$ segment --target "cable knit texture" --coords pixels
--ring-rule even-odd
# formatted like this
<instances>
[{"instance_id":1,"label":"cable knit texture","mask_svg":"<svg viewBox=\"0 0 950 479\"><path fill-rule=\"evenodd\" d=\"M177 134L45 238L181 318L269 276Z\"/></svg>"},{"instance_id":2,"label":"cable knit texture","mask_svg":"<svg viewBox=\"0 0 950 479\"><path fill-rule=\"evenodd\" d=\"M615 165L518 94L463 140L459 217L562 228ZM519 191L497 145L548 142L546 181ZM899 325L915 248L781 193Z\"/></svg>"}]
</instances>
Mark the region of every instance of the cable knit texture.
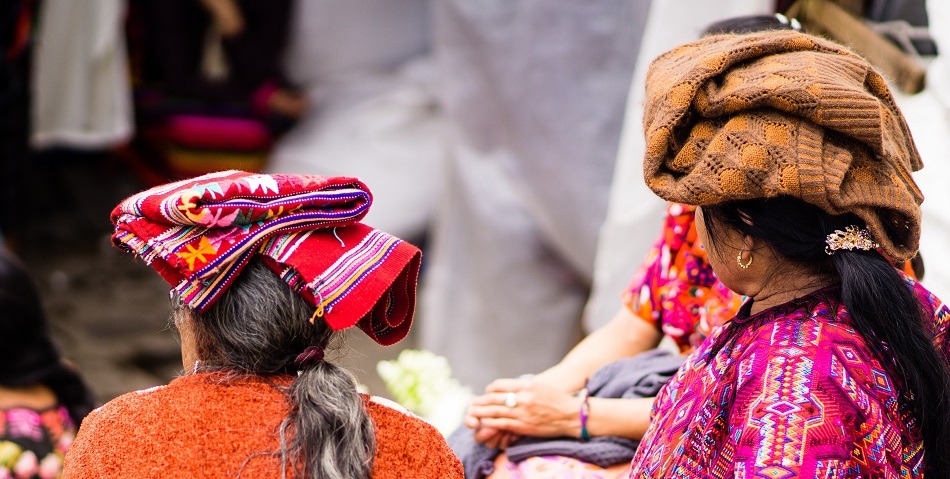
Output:
<instances>
[{"instance_id":1,"label":"cable knit texture","mask_svg":"<svg viewBox=\"0 0 950 479\"><path fill-rule=\"evenodd\" d=\"M67 455L63 478L236 478L281 478L277 428L288 412L288 397L279 389L290 385L291 377L224 379L213 374L196 374L176 379L167 386L123 395L90 414L84 421L77 437ZM365 398L365 405L375 424L377 447L372 477L376 479L417 478L463 478L461 464L435 429L420 419ZM288 470L288 478L300 477Z\"/></svg>"},{"instance_id":2,"label":"cable knit texture","mask_svg":"<svg viewBox=\"0 0 950 479\"><path fill-rule=\"evenodd\" d=\"M922 195L910 174L923 166L907 125L882 78L864 59L838 44L794 31L776 31L753 34L711 36L676 48L656 58L648 71L644 124L647 146L644 159L644 175L649 188L666 200L693 205L708 205L726 201L790 195L798 197L833 214L853 213L865 220L874 237L888 255L896 259L909 259L918 249Z\"/></svg>"}]
</instances>

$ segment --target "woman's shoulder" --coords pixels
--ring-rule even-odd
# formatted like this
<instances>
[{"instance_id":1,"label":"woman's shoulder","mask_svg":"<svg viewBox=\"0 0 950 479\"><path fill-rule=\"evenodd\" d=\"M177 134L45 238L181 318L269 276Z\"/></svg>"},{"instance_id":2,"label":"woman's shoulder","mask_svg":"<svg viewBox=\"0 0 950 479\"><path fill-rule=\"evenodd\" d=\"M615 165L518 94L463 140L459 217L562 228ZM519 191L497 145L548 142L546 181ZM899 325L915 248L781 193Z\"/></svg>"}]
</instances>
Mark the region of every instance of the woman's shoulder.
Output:
<instances>
[{"instance_id":1,"label":"woman's shoulder","mask_svg":"<svg viewBox=\"0 0 950 479\"><path fill-rule=\"evenodd\" d=\"M83 420L83 430L100 423L116 420L127 420L130 414L139 415L145 414L151 411L158 413L160 408L160 398L168 394L167 386L162 385L134 391L116 397L95 409Z\"/></svg>"},{"instance_id":2,"label":"woman's shoulder","mask_svg":"<svg viewBox=\"0 0 950 479\"><path fill-rule=\"evenodd\" d=\"M373 396L364 396L364 401L367 411L373 419L377 430L377 435L381 440L397 439L403 443L407 440L429 442L444 442L443 436L432 426L399 404L384 398Z\"/></svg>"},{"instance_id":3,"label":"woman's shoulder","mask_svg":"<svg viewBox=\"0 0 950 479\"><path fill-rule=\"evenodd\" d=\"M811 300L792 308L772 314L769 322L783 326L790 334L795 331L803 330L820 325L824 333L817 339L821 342L841 342L856 343L858 348L869 348L867 341L855 330L851 316L840 297L840 292L833 287L818 293ZM950 359L950 307L939 298L914 279L902 272L898 271L921 305L927 329L931 332L936 348ZM757 333L766 336L773 334L776 328L761 328ZM779 334L770 340L781 340L783 335ZM761 325L767 322L759 321Z\"/></svg>"},{"instance_id":4,"label":"woman's shoulder","mask_svg":"<svg viewBox=\"0 0 950 479\"><path fill-rule=\"evenodd\" d=\"M830 374L829 367L845 366L849 368L859 364L861 368L878 363L876 357L867 341L855 327L847 310L832 290L794 305L780 307L761 316L749 318L750 323L744 332L739 334L736 347L732 350L743 360L755 357L764 360L769 357L786 356L791 362L802 358L812 365L806 369L812 374Z\"/></svg>"},{"instance_id":5,"label":"woman's shoulder","mask_svg":"<svg viewBox=\"0 0 950 479\"><path fill-rule=\"evenodd\" d=\"M402 477L422 477L463 478L463 473L461 463L448 446L443 436L434 427L396 403L379 397L364 396L367 411L373 419L376 429L377 448L373 474L373 479L384 479Z\"/></svg>"},{"instance_id":6,"label":"woman's shoulder","mask_svg":"<svg viewBox=\"0 0 950 479\"><path fill-rule=\"evenodd\" d=\"M760 374L769 375L768 371L787 370L790 374L783 376L782 382L790 382L816 384L822 380L836 385L837 394L842 394L851 400L857 401L858 387L884 401L895 394L895 390L889 387L893 379L888 368L883 365L871 344L855 327L845 307L839 302L831 300L818 302L783 314L775 314L750 329L736 352L739 356L740 369L753 375Z\"/></svg>"},{"instance_id":7,"label":"woman's shoulder","mask_svg":"<svg viewBox=\"0 0 950 479\"><path fill-rule=\"evenodd\" d=\"M177 378L167 384L131 392L118 396L92 412L83 422L82 429L86 429L88 421L90 426L116 422L127 423L131 421L174 429L176 425L176 418L218 415L239 409L256 410L263 414L273 415L286 409L286 403L278 400L282 396L275 384L271 384L264 378L229 378L211 373L200 373Z\"/></svg>"}]
</instances>

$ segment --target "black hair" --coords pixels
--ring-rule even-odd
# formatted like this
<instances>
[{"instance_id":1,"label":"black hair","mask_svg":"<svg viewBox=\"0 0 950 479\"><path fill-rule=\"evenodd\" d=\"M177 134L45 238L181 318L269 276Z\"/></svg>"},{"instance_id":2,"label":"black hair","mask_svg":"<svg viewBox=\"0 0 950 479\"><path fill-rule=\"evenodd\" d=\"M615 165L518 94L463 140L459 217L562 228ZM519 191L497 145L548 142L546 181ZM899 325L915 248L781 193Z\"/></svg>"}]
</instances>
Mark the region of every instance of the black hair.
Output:
<instances>
[{"instance_id":1,"label":"black hair","mask_svg":"<svg viewBox=\"0 0 950 479\"><path fill-rule=\"evenodd\" d=\"M201 371L219 371L238 376L288 374L295 378L286 391L291 411L281 424L279 430L281 449L278 453L283 465L297 467L299 477L329 479L357 479L370 477L376 448L374 424L356 387L355 380L348 372L328 361L319 360L297 372L296 357L309 347L315 346L324 350L336 335L326 322L318 319L311 324L310 318L314 308L264 264L261 258L255 257L216 302L203 312L190 311ZM173 317L178 324L187 306L172 298Z\"/></svg>"},{"instance_id":2,"label":"black hair","mask_svg":"<svg viewBox=\"0 0 950 479\"><path fill-rule=\"evenodd\" d=\"M7 387L19 387L43 385L53 391L59 403L66 407L77 427L94 406L91 393L77 371L64 362L50 335L47 318L43 311L39 294L35 285L23 265L10 253L0 247L0 365L0 385Z\"/></svg>"},{"instance_id":3,"label":"black hair","mask_svg":"<svg viewBox=\"0 0 950 479\"><path fill-rule=\"evenodd\" d=\"M837 278L840 283L841 299L851 316L856 330L862 335L881 361L904 385L908 393L904 397L921 428L924 443L927 476L950 477L950 368L934 344L933 318L925 309L912 289L891 263L875 250L839 250L829 255L825 250L825 235L852 225L864 228L864 222L854 214L832 215L797 198L781 196L776 198L733 201L702 207L703 217L710 243L720 246L721 228L726 227L763 242L774 252L788 260L814 268L813 273Z\"/></svg>"},{"instance_id":4,"label":"black hair","mask_svg":"<svg viewBox=\"0 0 950 479\"><path fill-rule=\"evenodd\" d=\"M729 18L715 22L707 26L703 31L702 36L714 35L731 33L736 34L752 33L773 30L791 30L795 29L788 20L784 22L774 15L750 15Z\"/></svg>"}]
</instances>

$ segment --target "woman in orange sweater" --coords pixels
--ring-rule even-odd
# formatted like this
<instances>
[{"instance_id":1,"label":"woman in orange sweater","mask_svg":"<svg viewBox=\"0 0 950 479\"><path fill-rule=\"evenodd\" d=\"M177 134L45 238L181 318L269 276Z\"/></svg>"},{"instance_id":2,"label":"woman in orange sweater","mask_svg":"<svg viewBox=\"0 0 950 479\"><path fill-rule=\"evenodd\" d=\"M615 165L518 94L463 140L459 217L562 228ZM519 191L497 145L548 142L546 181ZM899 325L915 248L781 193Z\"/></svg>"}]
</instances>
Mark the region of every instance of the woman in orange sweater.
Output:
<instances>
[{"instance_id":1,"label":"woman in orange sweater","mask_svg":"<svg viewBox=\"0 0 950 479\"><path fill-rule=\"evenodd\" d=\"M357 392L352 376L323 358L339 330L357 325L379 344L390 345L406 336L412 317L420 253L414 246L358 222L372 202L368 189L356 179L293 175L259 175L226 171L155 188L127 199L114 210L115 244L140 256L172 285L172 319L180 334L185 375L164 386L119 397L88 416L66 458L64 478L104 477L333 478L462 477L461 465L435 429L406 412Z\"/></svg>"}]
</instances>

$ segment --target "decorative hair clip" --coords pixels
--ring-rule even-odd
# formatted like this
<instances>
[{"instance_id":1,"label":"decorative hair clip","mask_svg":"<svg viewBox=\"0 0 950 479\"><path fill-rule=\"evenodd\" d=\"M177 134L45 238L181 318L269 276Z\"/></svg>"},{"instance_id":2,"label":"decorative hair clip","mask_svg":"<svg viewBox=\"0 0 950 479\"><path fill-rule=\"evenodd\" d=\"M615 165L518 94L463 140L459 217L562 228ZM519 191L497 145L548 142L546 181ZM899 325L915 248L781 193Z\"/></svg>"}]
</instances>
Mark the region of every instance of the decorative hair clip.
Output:
<instances>
[{"instance_id":1,"label":"decorative hair clip","mask_svg":"<svg viewBox=\"0 0 950 479\"><path fill-rule=\"evenodd\" d=\"M842 230L837 230L826 236L826 245L825 250L826 254L831 255L836 251L844 249L849 250L859 249L867 252L880 246L873 240L870 233L867 229L858 228L857 226L851 225Z\"/></svg>"}]
</instances>

